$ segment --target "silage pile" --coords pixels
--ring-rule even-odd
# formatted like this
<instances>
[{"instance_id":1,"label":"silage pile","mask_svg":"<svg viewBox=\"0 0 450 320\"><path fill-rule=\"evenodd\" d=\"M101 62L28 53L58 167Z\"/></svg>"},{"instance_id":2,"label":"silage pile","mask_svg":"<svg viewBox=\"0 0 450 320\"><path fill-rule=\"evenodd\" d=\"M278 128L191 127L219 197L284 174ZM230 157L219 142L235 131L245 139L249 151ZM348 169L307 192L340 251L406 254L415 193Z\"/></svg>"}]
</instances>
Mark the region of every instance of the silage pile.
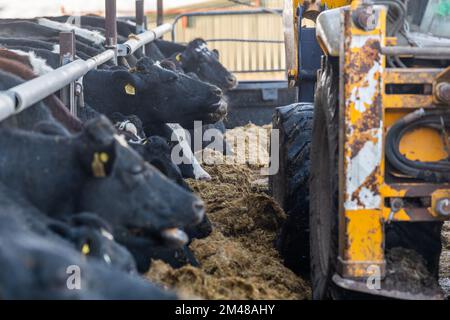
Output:
<instances>
[{"instance_id":1,"label":"silage pile","mask_svg":"<svg viewBox=\"0 0 450 320\"><path fill-rule=\"evenodd\" d=\"M207 205L207 213L214 227L213 233L206 239L194 240L190 246L201 264L201 268L186 266L177 270L160 261L155 261L147 275L149 279L175 289L185 296L193 296L208 299L305 299L310 297L310 289L306 282L283 265L273 245L277 231L285 218L284 212L264 191L267 186L261 182L260 169L268 166L267 144L269 140L259 137L254 137L251 133L261 130L268 132L271 128L249 125L227 132L227 140L233 146L233 139L246 135L250 138L246 142L257 139L257 146L251 144L245 154L237 153L238 161L223 158L221 154L207 149L203 155L204 167L212 177L212 181L189 181L190 186L200 195ZM215 164L211 164L213 159L218 160Z\"/></svg>"},{"instance_id":2,"label":"silage pile","mask_svg":"<svg viewBox=\"0 0 450 320\"><path fill-rule=\"evenodd\" d=\"M442 237L443 249L441 257L440 266L440 284L446 293L448 298L450 299L450 222L445 222L442 232Z\"/></svg>"}]
</instances>

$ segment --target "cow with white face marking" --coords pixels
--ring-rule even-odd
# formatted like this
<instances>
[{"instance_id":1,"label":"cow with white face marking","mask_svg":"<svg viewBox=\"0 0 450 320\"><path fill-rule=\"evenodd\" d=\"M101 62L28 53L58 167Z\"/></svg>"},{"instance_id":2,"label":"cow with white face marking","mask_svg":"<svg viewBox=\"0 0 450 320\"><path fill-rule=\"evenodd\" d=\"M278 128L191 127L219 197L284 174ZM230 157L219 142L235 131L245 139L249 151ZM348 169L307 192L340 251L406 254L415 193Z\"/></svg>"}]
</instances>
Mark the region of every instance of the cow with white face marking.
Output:
<instances>
[{"instance_id":1,"label":"cow with white face marking","mask_svg":"<svg viewBox=\"0 0 450 320\"><path fill-rule=\"evenodd\" d=\"M225 91L230 90L236 87L238 83L236 77L225 68L219 61L219 52L216 50L210 50L204 40L199 38L191 41L185 46L161 40L156 40L155 43L163 54L167 57L169 57L187 73L191 72L197 75L201 80L215 85Z\"/></svg>"},{"instance_id":2,"label":"cow with white face marking","mask_svg":"<svg viewBox=\"0 0 450 320\"><path fill-rule=\"evenodd\" d=\"M126 115L134 114L142 120L144 128L152 124L175 123L198 120L207 123L213 123L224 118L227 112L227 105L223 98L223 93L219 88L191 78L185 75L162 68L160 64L148 58L143 58L138 63L136 68L130 71L119 68L108 70L93 70L86 74L83 79L85 90L85 101L98 112L110 116L116 111Z\"/></svg>"}]
</instances>

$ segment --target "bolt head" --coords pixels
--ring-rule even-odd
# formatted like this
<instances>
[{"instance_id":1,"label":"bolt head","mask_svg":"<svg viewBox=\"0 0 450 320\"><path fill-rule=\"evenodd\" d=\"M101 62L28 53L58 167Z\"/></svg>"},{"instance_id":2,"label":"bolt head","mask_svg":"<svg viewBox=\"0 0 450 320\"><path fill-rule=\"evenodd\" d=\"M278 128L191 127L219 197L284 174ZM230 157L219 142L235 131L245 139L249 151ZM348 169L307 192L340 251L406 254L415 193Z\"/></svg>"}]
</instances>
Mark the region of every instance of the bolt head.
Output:
<instances>
[{"instance_id":1,"label":"bolt head","mask_svg":"<svg viewBox=\"0 0 450 320\"><path fill-rule=\"evenodd\" d=\"M354 23L357 27L365 31L372 31L377 27L379 18L379 14L371 4L366 3L357 8L352 14Z\"/></svg>"},{"instance_id":2,"label":"bolt head","mask_svg":"<svg viewBox=\"0 0 450 320\"><path fill-rule=\"evenodd\" d=\"M450 199L448 198L441 198L436 201L435 210L438 214L444 217L450 217Z\"/></svg>"},{"instance_id":3,"label":"bolt head","mask_svg":"<svg viewBox=\"0 0 450 320\"><path fill-rule=\"evenodd\" d=\"M440 101L441 101L447 104L450 104L450 83L446 82L442 82L437 85L437 95Z\"/></svg>"},{"instance_id":4,"label":"bolt head","mask_svg":"<svg viewBox=\"0 0 450 320\"><path fill-rule=\"evenodd\" d=\"M392 198L391 201L391 208L394 212L398 212L400 210L404 207L404 203L403 199L399 198Z\"/></svg>"}]
</instances>

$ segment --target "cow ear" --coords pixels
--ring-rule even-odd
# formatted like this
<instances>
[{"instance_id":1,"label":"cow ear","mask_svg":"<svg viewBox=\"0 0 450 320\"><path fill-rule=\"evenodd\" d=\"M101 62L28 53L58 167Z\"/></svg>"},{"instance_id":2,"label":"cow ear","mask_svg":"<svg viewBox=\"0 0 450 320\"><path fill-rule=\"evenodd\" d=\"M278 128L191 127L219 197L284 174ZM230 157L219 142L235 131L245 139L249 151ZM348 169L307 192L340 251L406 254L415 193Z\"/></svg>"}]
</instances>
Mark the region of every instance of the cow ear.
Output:
<instances>
[{"instance_id":1,"label":"cow ear","mask_svg":"<svg viewBox=\"0 0 450 320\"><path fill-rule=\"evenodd\" d=\"M116 159L117 137L118 135L116 130L109 120L102 116L101 117L87 122L83 131L81 143L79 149L79 157L82 165L89 175L99 178L108 176L112 173Z\"/></svg>"},{"instance_id":2,"label":"cow ear","mask_svg":"<svg viewBox=\"0 0 450 320\"><path fill-rule=\"evenodd\" d=\"M89 177L90 176L96 178L105 178L111 175L114 169L116 158L116 147L115 143L109 146L85 146L79 150L79 157L82 167Z\"/></svg>"},{"instance_id":3,"label":"cow ear","mask_svg":"<svg viewBox=\"0 0 450 320\"><path fill-rule=\"evenodd\" d=\"M216 49L214 49L210 51L214 52L213 53L217 58L218 60L220 57L220 55L218 50Z\"/></svg>"},{"instance_id":4,"label":"cow ear","mask_svg":"<svg viewBox=\"0 0 450 320\"><path fill-rule=\"evenodd\" d=\"M113 72L113 76L114 82L118 87L117 89L124 94L128 96L136 96L140 90L141 89L140 85L140 81L139 77L135 74L128 71L122 70L118 70Z\"/></svg>"},{"instance_id":5,"label":"cow ear","mask_svg":"<svg viewBox=\"0 0 450 320\"><path fill-rule=\"evenodd\" d=\"M108 150L102 149L104 150L97 150L91 154L91 162L90 167L92 175L96 178L103 178L108 176L112 173L114 165L115 159L115 152L114 148L109 148Z\"/></svg>"}]
</instances>

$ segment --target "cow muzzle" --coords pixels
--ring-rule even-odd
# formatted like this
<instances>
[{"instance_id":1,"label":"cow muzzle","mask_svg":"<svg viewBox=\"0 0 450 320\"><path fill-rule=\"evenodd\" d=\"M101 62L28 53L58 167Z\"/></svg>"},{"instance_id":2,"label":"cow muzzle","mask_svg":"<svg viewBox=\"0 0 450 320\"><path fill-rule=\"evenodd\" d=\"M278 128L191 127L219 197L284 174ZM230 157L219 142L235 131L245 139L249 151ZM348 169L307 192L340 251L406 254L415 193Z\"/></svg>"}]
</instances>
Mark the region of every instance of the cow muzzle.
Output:
<instances>
[{"instance_id":1,"label":"cow muzzle","mask_svg":"<svg viewBox=\"0 0 450 320\"><path fill-rule=\"evenodd\" d=\"M161 233L161 237L167 246L174 247L178 248L188 243L189 239L188 235L182 230L178 228L170 228L163 230Z\"/></svg>"}]
</instances>

